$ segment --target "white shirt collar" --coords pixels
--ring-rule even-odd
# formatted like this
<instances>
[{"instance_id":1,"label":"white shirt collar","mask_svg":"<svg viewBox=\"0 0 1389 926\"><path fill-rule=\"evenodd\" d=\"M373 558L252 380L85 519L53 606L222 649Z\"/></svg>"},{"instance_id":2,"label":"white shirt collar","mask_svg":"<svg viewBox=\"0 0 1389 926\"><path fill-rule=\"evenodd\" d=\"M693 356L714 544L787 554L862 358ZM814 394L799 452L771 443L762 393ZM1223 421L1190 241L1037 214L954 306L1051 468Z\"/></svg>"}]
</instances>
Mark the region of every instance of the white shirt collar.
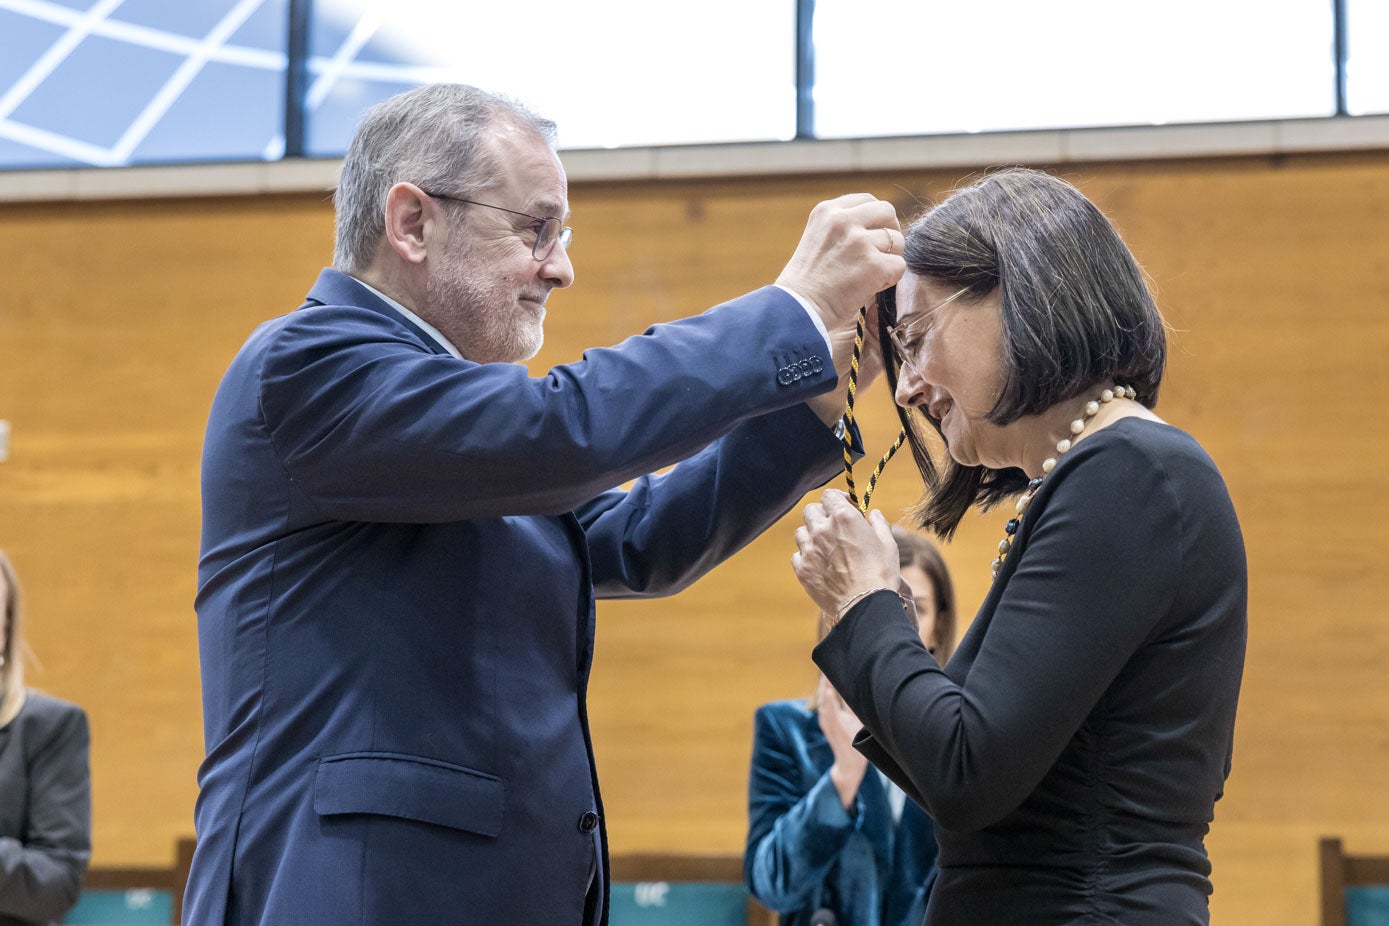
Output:
<instances>
[{"instance_id":1,"label":"white shirt collar","mask_svg":"<svg viewBox=\"0 0 1389 926\"><path fill-rule=\"evenodd\" d=\"M900 823L906 799L905 792L880 770L875 768L880 777L892 812L894 823Z\"/></svg>"},{"instance_id":2,"label":"white shirt collar","mask_svg":"<svg viewBox=\"0 0 1389 926\"><path fill-rule=\"evenodd\" d=\"M458 349L435 328L417 315L395 300L358 278L354 277L359 283L385 302L402 316L419 327L451 355L459 360L464 359Z\"/></svg>"}]
</instances>

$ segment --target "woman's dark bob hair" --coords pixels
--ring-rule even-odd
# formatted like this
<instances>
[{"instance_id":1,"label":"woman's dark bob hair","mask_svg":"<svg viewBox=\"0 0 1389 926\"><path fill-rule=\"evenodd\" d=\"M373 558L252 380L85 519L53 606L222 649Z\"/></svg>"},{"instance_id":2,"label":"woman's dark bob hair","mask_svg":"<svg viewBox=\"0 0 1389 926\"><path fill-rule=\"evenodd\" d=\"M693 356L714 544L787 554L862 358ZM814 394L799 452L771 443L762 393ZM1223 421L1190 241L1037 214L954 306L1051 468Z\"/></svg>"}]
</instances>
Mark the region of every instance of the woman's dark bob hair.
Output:
<instances>
[{"instance_id":1,"label":"woman's dark bob hair","mask_svg":"<svg viewBox=\"0 0 1389 926\"><path fill-rule=\"evenodd\" d=\"M1116 383L1134 387L1145 407L1155 405L1166 359L1165 327L1139 265L1107 218L1070 183L1037 170L1009 169L990 174L955 192L917 218L904 236L907 272L965 292L962 303L977 302L999 288L1001 299L1004 380L1000 396L986 418L1001 426ZM898 408L927 491L915 511L921 525L948 539L972 504L986 509L1025 490L1028 477L1022 470L961 466L948 458L942 474L929 452L927 423L939 433L939 424L922 410ZM897 320L891 290L879 299L880 344L887 346L886 327ZM889 382L895 392L900 364L892 350L884 350Z\"/></svg>"}]
</instances>

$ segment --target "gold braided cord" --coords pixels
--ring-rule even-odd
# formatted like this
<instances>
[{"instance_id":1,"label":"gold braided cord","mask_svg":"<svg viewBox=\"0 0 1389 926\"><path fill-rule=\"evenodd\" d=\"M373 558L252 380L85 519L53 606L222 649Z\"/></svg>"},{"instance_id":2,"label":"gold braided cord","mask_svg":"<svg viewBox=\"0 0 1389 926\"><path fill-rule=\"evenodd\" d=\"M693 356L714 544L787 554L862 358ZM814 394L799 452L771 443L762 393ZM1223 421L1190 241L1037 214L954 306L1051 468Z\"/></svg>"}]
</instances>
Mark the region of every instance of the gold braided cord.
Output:
<instances>
[{"instance_id":1,"label":"gold braided cord","mask_svg":"<svg viewBox=\"0 0 1389 926\"><path fill-rule=\"evenodd\" d=\"M871 498L879 479L887 464L906 440L906 430L902 429L894 442L880 460L872 474L861 502L858 498L853 473L852 441L855 420L854 407L860 363L867 318L867 307L860 310L857 324L851 362L845 413L843 417L844 431L842 439L846 482L850 499L863 514L867 515Z\"/></svg>"},{"instance_id":2,"label":"gold braided cord","mask_svg":"<svg viewBox=\"0 0 1389 926\"><path fill-rule=\"evenodd\" d=\"M854 405L863 339L866 322L866 306L860 312L856 327L854 346L852 354L845 413L843 417L844 426L842 438L845 475L850 501L863 511L858 499L853 474L852 444L854 424Z\"/></svg>"},{"instance_id":3,"label":"gold braided cord","mask_svg":"<svg viewBox=\"0 0 1389 926\"><path fill-rule=\"evenodd\" d=\"M860 510L866 515L869 509L869 502L879 479L887 464L904 443L907 435L905 429L901 429L896 439L880 460L870 478L869 483L865 491L863 503Z\"/></svg>"}]
</instances>

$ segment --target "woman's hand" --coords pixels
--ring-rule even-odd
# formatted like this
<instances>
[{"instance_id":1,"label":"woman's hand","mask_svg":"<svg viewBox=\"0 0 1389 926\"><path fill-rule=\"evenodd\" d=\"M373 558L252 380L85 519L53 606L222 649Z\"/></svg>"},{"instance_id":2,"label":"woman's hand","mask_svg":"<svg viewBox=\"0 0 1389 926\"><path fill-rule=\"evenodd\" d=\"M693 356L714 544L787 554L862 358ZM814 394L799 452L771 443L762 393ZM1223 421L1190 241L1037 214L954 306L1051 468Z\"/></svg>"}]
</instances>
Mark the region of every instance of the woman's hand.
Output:
<instances>
[{"instance_id":1,"label":"woman's hand","mask_svg":"<svg viewBox=\"0 0 1389 926\"><path fill-rule=\"evenodd\" d=\"M863 725L824 676L821 676L817 692L817 714L819 725L831 748L834 757L830 775L845 809L852 806L868 765L866 757L853 747L853 740Z\"/></svg>"},{"instance_id":2,"label":"woman's hand","mask_svg":"<svg viewBox=\"0 0 1389 926\"><path fill-rule=\"evenodd\" d=\"M821 502L808 505L804 508L805 525L794 531L798 552L792 556L792 564L800 583L820 609L837 621L844 606L857 596L878 589L896 590L899 577L898 552L885 517L875 508L866 520L842 491L830 489L823 493Z\"/></svg>"}]
</instances>

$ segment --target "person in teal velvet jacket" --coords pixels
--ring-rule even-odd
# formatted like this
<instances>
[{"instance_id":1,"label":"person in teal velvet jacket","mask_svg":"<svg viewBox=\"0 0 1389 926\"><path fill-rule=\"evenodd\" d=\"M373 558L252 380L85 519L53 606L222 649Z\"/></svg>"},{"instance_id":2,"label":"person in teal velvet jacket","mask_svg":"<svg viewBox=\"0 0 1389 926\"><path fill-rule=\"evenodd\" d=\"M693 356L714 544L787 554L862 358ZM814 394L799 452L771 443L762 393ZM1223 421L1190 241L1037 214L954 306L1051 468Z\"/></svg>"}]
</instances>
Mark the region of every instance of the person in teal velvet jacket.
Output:
<instances>
[{"instance_id":1,"label":"person in teal velvet jacket","mask_svg":"<svg viewBox=\"0 0 1389 926\"><path fill-rule=\"evenodd\" d=\"M744 861L745 884L756 899L781 914L781 926L919 926L924 918L926 898L935 873L936 842L930 818L851 746L861 724L822 675L814 698L775 701L757 710L749 790L749 830ZM895 527L903 581L910 587L920 637L941 664L947 662L954 640L954 592L946 566L929 539Z\"/></svg>"}]
</instances>

